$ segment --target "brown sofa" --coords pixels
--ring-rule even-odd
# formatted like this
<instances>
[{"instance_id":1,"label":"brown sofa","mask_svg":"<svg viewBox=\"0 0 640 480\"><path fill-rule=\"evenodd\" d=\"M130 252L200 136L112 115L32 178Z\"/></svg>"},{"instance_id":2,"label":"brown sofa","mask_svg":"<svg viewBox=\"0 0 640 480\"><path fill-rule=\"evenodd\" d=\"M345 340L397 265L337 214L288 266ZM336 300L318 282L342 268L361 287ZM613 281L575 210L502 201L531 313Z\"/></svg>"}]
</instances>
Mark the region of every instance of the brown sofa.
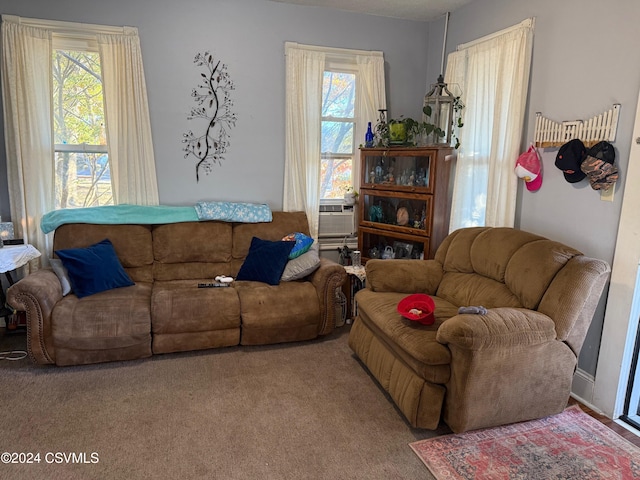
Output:
<instances>
[{"instance_id":1,"label":"brown sofa","mask_svg":"<svg viewBox=\"0 0 640 480\"><path fill-rule=\"evenodd\" d=\"M527 232L506 228L482 228L456 230L443 241L433 260L371 260L366 264L367 288L357 293L358 315L350 331L349 345L387 392L413 427L435 429L442 417L454 433L538 418L560 412L566 407L580 350L610 271L607 262L588 258L572 248ZM419 292L431 295L435 302L435 324L426 326L403 318L396 310L398 302L409 294ZM460 306L484 306L487 314L457 314Z\"/></svg>"},{"instance_id":2,"label":"brown sofa","mask_svg":"<svg viewBox=\"0 0 640 480\"><path fill-rule=\"evenodd\" d=\"M253 236L274 242L293 232L309 233L307 217L303 212L273 212L273 221L268 223L229 223L214 221L177 223L158 225L116 225L66 224L57 228L54 235L54 250L85 247L107 238L111 240L120 261L136 285L110 290L79 299L73 293L63 297L60 282L51 268L42 269L26 277L8 289L7 300L10 305L27 313L29 354L34 361L41 364L71 365L142 358L153 354L213 348L236 345L253 345L306 340L330 333L334 329L336 317L335 293L345 280L344 267L322 258L320 267L307 277L296 281L282 282L276 286L250 281L236 281L231 288L198 288L198 283L210 282L218 275L236 276L248 252Z\"/></svg>"}]
</instances>

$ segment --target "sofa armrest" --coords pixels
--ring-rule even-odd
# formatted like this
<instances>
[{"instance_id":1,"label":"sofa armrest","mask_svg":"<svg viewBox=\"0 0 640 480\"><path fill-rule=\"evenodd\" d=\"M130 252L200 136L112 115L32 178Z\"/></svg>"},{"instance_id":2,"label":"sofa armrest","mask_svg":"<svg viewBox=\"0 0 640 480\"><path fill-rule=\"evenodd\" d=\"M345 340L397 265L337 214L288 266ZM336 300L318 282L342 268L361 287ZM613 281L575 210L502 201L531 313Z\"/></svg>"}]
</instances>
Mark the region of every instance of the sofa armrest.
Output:
<instances>
[{"instance_id":1,"label":"sofa armrest","mask_svg":"<svg viewBox=\"0 0 640 480\"><path fill-rule=\"evenodd\" d=\"M427 260L423 261L415 260L387 259L389 260L373 259L366 263L367 286L373 291L382 292L415 293L423 293L434 296L443 276L442 264L435 260Z\"/></svg>"},{"instance_id":2,"label":"sofa armrest","mask_svg":"<svg viewBox=\"0 0 640 480\"><path fill-rule=\"evenodd\" d=\"M309 279L315 288L317 293L320 305L321 320L319 328L319 335L325 335L332 332L335 328L337 311L336 304L336 290L342 286L346 280L347 275L344 267L331 260L325 258L321 258L320 267L313 272L309 277Z\"/></svg>"},{"instance_id":3,"label":"sofa armrest","mask_svg":"<svg viewBox=\"0 0 640 480\"><path fill-rule=\"evenodd\" d=\"M27 312L27 342L28 352L33 361L40 364L55 364L55 356L52 338L51 325L51 318L53 309L57 302L62 299L62 289L58 278L51 269L41 269L27 276L7 289L7 303L14 309Z\"/></svg>"},{"instance_id":4,"label":"sofa armrest","mask_svg":"<svg viewBox=\"0 0 640 480\"><path fill-rule=\"evenodd\" d=\"M549 317L536 311L520 308L497 308L488 310L486 315L462 314L457 315L445 321L439 328L437 332L436 340L443 344L452 344L462 349L476 351L494 349L502 349L538 345L556 340L555 322Z\"/></svg>"}]
</instances>

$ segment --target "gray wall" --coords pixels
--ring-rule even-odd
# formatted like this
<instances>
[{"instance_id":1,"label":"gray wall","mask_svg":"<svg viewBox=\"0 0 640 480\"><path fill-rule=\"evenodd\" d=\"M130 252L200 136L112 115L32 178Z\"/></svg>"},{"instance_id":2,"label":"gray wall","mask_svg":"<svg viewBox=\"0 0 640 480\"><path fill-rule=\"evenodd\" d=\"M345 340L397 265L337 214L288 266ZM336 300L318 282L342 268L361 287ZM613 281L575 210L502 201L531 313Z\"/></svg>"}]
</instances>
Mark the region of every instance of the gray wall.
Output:
<instances>
[{"instance_id":1,"label":"gray wall","mask_svg":"<svg viewBox=\"0 0 640 480\"><path fill-rule=\"evenodd\" d=\"M640 3L636 0L612 0L608 2L597 0L477 0L451 14L446 51L452 51L456 46L518 23L528 17L535 17L534 46L524 148L533 138L536 111L555 121L587 119L611 108L614 103L622 104L615 147L621 174L612 203L601 201L598 193L592 190L586 180L577 184L569 184L554 164L557 149L546 149L543 153L544 174L542 188L534 194L519 186L516 226L570 244L588 255L612 262L618 226L640 82L640 69L634 49L640 42L640 31L636 21L640 16ZM596 368L605 305L604 297L597 311L579 360L579 367L594 376ZM432 22L429 57L439 54L441 43L431 42L437 28L442 32L443 19Z\"/></svg>"},{"instance_id":2,"label":"gray wall","mask_svg":"<svg viewBox=\"0 0 640 480\"><path fill-rule=\"evenodd\" d=\"M389 114L419 117L426 88L439 75L444 17L428 23L389 19L320 8L288 5L264 0L181 0L113 0L95 3L84 0L0 0L0 12L30 17L139 27L148 89L161 204L186 205L203 199L268 202L275 210L282 206L284 155L284 41L289 41L337 47L385 51ZM616 147L621 174L613 203L602 202L586 182L568 185L553 164L557 150L543 151L544 183L536 194L520 188L517 211L517 226L567 243L590 255L612 262L640 79L640 68L628 56L640 42L640 30L633 23L640 15L640 3L635 0L613 0L605 3L593 0L478 0L452 13L448 31L447 52L461 44L515 24L528 17L536 17L530 94L525 143L532 140L536 110L555 121L585 119L609 109L614 102L622 104ZM181 135L190 129L197 131L198 122L185 119L192 105L190 94L200 73L192 62L195 53L207 50L226 63L237 88L234 93L238 123L231 133L231 146L223 164L196 184L193 160L183 159ZM595 375L605 301L601 302L580 357L580 368ZM9 218L4 151L0 151L0 215Z\"/></svg>"},{"instance_id":3,"label":"gray wall","mask_svg":"<svg viewBox=\"0 0 640 480\"><path fill-rule=\"evenodd\" d=\"M289 5L265 0L183 0L179 2L166 0L111 0L102 2L81 0L0 0L0 13L57 20L114 25L129 25L139 28L146 76L161 203L172 205L191 204L199 200L221 200L267 202L274 210L282 207L284 160L284 106L285 102L284 43L288 41L326 46L381 51L385 54L389 110L394 115L417 115L421 109L426 73L428 24L344 12L328 9ZM193 63L194 54L207 50L227 64L229 72L237 87L233 94L238 121L236 128L231 130L231 144L223 164L196 183L194 159L183 159L182 134L190 129L197 133L205 128L200 120L187 121L187 116L193 104L190 94L198 82L200 71ZM9 219L5 153L0 151L0 215Z\"/></svg>"}]
</instances>

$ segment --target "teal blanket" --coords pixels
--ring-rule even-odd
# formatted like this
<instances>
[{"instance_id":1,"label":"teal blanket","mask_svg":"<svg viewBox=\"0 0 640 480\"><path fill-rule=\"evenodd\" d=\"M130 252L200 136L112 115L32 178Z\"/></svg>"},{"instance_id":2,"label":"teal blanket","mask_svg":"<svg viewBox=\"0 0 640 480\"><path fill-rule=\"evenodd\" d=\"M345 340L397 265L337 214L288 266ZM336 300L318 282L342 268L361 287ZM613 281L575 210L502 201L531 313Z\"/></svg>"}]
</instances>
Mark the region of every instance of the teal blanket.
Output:
<instances>
[{"instance_id":1,"label":"teal blanket","mask_svg":"<svg viewBox=\"0 0 640 480\"><path fill-rule=\"evenodd\" d=\"M68 223L113 224L160 224L199 221L196 209L192 206L151 206L129 205L121 205L66 209L51 211L43 216L41 222L41 229L45 234L53 231L61 225Z\"/></svg>"}]
</instances>

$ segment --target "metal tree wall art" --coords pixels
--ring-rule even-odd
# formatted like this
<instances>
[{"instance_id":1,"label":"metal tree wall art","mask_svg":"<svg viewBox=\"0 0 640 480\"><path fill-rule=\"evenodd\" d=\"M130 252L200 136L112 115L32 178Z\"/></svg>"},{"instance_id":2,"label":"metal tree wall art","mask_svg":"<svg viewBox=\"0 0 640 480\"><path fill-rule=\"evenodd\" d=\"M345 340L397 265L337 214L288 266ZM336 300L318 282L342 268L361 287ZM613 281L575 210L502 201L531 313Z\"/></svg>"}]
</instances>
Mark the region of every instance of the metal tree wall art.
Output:
<instances>
[{"instance_id":1,"label":"metal tree wall art","mask_svg":"<svg viewBox=\"0 0 640 480\"><path fill-rule=\"evenodd\" d=\"M201 171L209 174L215 164L221 165L229 144L229 130L236 124L236 114L231 111L233 103L229 93L236 88L227 71L227 65L216 59L208 52L196 54L194 62L198 67L204 67L205 72L201 73L201 80L197 87L192 90L192 96L197 105L191 109L188 120L203 119L208 122L205 132L197 137L191 130L183 135L183 140L185 153L184 158L195 157L196 161L196 180L199 181Z\"/></svg>"}]
</instances>

